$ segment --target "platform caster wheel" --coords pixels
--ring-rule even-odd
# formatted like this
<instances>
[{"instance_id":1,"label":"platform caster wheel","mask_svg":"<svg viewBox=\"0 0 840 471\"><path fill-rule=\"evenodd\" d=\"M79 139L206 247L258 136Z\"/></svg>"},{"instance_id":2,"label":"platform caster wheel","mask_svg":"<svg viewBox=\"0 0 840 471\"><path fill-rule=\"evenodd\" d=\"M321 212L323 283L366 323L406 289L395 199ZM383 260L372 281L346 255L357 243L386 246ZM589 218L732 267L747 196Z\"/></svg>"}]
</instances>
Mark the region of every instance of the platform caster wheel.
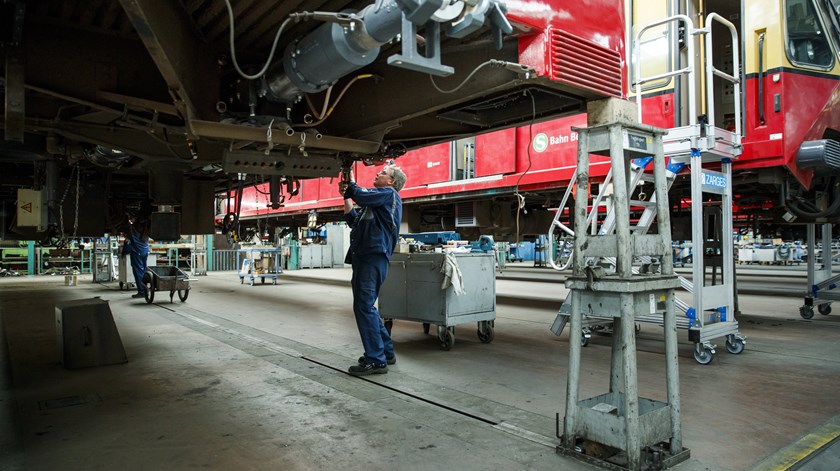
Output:
<instances>
[{"instance_id":1,"label":"platform caster wheel","mask_svg":"<svg viewBox=\"0 0 840 471\"><path fill-rule=\"evenodd\" d=\"M249 284L250 282L250 286L254 286L255 282L254 284L254 280L255 279L251 278Z\"/></svg>"},{"instance_id":2,"label":"platform caster wheel","mask_svg":"<svg viewBox=\"0 0 840 471\"><path fill-rule=\"evenodd\" d=\"M425 334L429 334L430 328L430 324L428 323L422 323L424 335Z\"/></svg>"},{"instance_id":3,"label":"platform caster wheel","mask_svg":"<svg viewBox=\"0 0 840 471\"><path fill-rule=\"evenodd\" d=\"M818 306L818 312L822 315L827 315L831 313L831 305L827 303L826 304L822 304Z\"/></svg>"},{"instance_id":4,"label":"platform caster wheel","mask_svg":"<svg viewBox=\"0 0 840 471\"><path fill-rule=\"evenodd\" d=\"M455 340L455 336L454 327L438 326L438 337L441 343L441 348L447 351L451 350L451 349L454 344Z\"/></svg>"},{"instance_id":5,"label":"platform caster wheel","mask_svg":"<svg viewBox=\"0 0 840 471\"><path fill-rule=\"evenodd\" d=\"M391 319L385 319L384 321L384 325L389 335L391 334L393 326L393 320Z\"/></svg>"},{"instance_id":6,"label":"platform caster wheel","mask_svg":"<svg viewBox=\"0 0 840 471\"><path fill-rule=\"evenodd\" d=\"M739 354L743 352L745 348L745 344L743 339L738 338L731 334L727 337L726 344L726 348L729 353L734 354Z\"/></svg>"},{"instance_id":7,"label":"platform caster wheel","mask_svg":"<svg viewBox=\"0 0 840 471\"><path fill-rule=\"evenodd\" d=\"M480 321L478 324L477 334L479 339L482 343L489 343L493 341L494 337L494 321Z\"/></svg>"},{"instance_id":8,"label":"platform caster wheel","mask_svg":"<svg viewBox=\"0 0 840 471\"><path fill-rule=\"evenodd\" d=\"M187 299L189 295L189 289L184 289L186 290L177 290L178 296L181 302L185 302Z\"/></svg>"},{"instance_id":9,"label":"platform caster wheel","mask_svg":"<svg viewBox=\"0 0 840 471\"><path fill-rule=\"evenodd\" d=\"M814 310L812 306L801 306L799 312L800 312L800 316L805 319L812 319L814 315Z\"/></svg>"},{"instance_id":10,"label":"platform caster wheel","mask_svg":"<svg viewBox=\"0 0 840 471\"><path fill-rule=\"evenodd\" d=\"M700 346L702 347L695 347L694 354L694 358L699 364L706 365L710 363L714 357L714 351L709 348Z\"/></svg>"},{"instance_id":11,"label":"platform caster wheel","mask_svg":"<svg viewBox=\"0 0 840 471\"><path fill-rule=\"evenodd\" d=\"M119 282L119 287L120 291L124 290L124 286L125 286L123 282Z\"/></svg>"},{"instance_id":12,"label":"platform caster wheel","mask_svg":"<svg viewBox=\"0 0 840 471\"><path fill-rule=\"evenodd\" d=\"M590 343L591 335L592 334L588 334L584 333L581 336L581 345L582 347L586 347Z\"/></svg>"}]
</instances>

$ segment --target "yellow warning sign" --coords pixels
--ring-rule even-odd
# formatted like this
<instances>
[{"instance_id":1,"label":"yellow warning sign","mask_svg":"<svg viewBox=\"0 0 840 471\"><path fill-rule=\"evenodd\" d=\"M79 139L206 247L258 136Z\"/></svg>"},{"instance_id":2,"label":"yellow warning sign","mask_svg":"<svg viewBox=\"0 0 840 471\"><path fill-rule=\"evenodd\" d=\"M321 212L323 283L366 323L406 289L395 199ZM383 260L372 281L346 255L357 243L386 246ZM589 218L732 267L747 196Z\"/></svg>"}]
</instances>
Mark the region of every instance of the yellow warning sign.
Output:
<instances>
[{"instance_id":1,"label":"yellow warning sign","mask_svg":"<svg viewBox=\"0 0 840 471\"><path fill-rule=\"evenodd\" d=\"M32 212L32 203L27 203L21 206L22 211L23 210L30 213Z\"/></svg>"}]
</instances>

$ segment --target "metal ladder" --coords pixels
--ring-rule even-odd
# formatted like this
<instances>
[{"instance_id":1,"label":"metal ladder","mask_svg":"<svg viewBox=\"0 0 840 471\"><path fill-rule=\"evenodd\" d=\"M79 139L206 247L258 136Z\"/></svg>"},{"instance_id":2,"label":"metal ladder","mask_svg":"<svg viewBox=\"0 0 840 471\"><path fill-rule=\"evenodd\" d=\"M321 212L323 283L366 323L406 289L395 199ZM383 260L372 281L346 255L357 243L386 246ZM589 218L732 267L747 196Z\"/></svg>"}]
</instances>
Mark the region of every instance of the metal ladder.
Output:
<instances>
[{"instance_id":1,"label":"metal ladder","mask_svg":"<svg viewBox=\"0 0 840 471\"><path fill-rule=\"evenodd\" d=\"M553 220L547 236L549 249L549 263L553 269L562 271L568 268L573 254L568 255L569 261L559 266L552 255L555 251L555 237L556 229L560 229L570 237L574 237L574 230L561 222L573 186L571 183L566 191ZM654 193L650 200L632 200L631 204L635 206L641 206L645 208L638 224L632 228L634 233L639 234L647 233L656 216L656 201ZM632 160L630 166L631 177L629 190L634 193L638 187L646 182L653 182L653 177L649 174L645 174L645 170L652 161L651 156ZM605 200L607 191L612 180L612 170L610 170L601 186L598 194L592 204L592 208L588 214L587 223L589 225L597 221L598 210L601 204ZM615 210L609 209L605 218L598 231L598 235L611 234L615 229ZM673 184L674 178L685 165L681 163L669 165L668 171L668 188ZM574 182L578 176L576 169L569 182Z\"/></svg>"},{"instance_id":2,"label":"metal ladder","mask_svg":"<svg viewBox=\"0 0 840 471\"><path fill-rule=\"evenodd\" d=\"M734 256L732 244L726 242L732 233L732 160L741 154L741 116L740 101L735 101L735 132L715 128L713 90L713 78L717 76L733 84L735 97L740 96L740 79L734 75L739 69L738 41L737 32L733 24L716 13L710 13L706 18L706 28L695 29L690 18L684 15L677 15L645 25L636 34L634 45L634 60L640 57L640 37L651 28L672 23L684 26L687 39L704 34L706 43L706 60L702 63L706 80L706 107L708 118L706 123L698 122L697 111L695 67L691 64L681 69L649 77L641 77L641 64L635 63L635 95L638 106L638 118L641 123L643 110L641 98L642 84L680 75L687 75L689 122L687 126L670 129L663 139L664 154L671 158L670 165L689 165L691 172L691 195L693 263L692 277L700 286L696 289L692 281L680 276L680 286L693 295L691 304L674 297L675 306L686 315L677 319L677 327L689 330L689 339L695 343L695 359L702 364L707 364L714 358L716 346L709 340L726 336L726 348L731 353L742 353L747 339L740 334L734 315ZM723 211L722 246L723 266L723 284L705 285L703 210L704 194L719 195ZM733 63L733 75L713 67L711 24L716 21L727 27L732 37ZM568 318L571 300L566 299L550 329L559 336ZM550 241L556 225L572 237L574 232L559 222L570 188L567 193L549 232ZM655 215L655 210L642 216L652 219L640 223L634 232L647 231ZM641 323L663 324L660 316L639 316L636 320ZM687 55L694 58L694 41L686 40ZM720 164L720 173L703 167L709 163ZM587 344L592 331L585 327L583 343ZM605 221L601 230L612 230L615 224ZM595 316L591 316L589 324L604 324ZM597 211L600 199L593 201L593 212ZM561 267L552 262L553 269L565 269L569 266Z\"/></svg>"},{"instance_id":3,"label":"metal ladder","mask_svg":"<svg viewBox=\"0 0 840 471\"><path fill-rule=\"evenodd\" d=\"M645 207L636 225L631 227L631 233L639 235L647 234L656 217L657 209L655 192L649 200L630 199L630 205ZM628 191L632 196L640 185L646 182L653 182L654 176L644 172L652 161L652 157L647 157L632 160L630 166L631 177ZM551 330L557 335L561 333L568 319L573 294L569 294L562 304ZM610 170L595 200L587 218L587 227L597 220L598 207L605 198L605 194L612 178L612 170ZM548 234L549 241L553 241L554 231L557 227L573 237L575 232L560 221L570 190L568 189L555 216ZM597 232L598 235L614 234L616 222L616 211L611 207ZM685 167L685 163L673 162L666 166L666 190L670 190L678 173ZM588 344L588 340L591 336L590 326L594 324L603 324L600 320L588 321L584 329L584 344ZM601 262L615 269L616 261L615 257L603 257ZM675 302L678 308L684 313L690 307L684 302L675 298ZM549 257L552 267L557 270L563 270L568 268L569 263L558 267L553 257ZM683 288L691 289L691 282L682 277L678 277ZM651 264L650 257L641 257L642 266ZM634 266L633 271L637 275L640 269ZM576 171L571 180L575 181ZM569 253L569 261L573 254ZM553 253L553 249L548 253Z\"/></svg>"}]
</instances>

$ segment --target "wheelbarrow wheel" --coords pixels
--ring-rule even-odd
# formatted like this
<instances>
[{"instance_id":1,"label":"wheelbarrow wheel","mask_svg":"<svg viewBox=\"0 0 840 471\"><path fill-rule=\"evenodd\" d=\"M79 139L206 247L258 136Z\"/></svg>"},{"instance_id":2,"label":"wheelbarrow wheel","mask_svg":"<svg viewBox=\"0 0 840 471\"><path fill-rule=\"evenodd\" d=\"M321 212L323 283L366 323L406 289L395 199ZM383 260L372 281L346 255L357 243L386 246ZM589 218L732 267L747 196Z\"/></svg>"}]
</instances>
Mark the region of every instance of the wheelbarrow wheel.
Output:
<instances>
[{"instance_id":1,"label":"wheelbarrow wheel","mask_svg":"<svg viewBox=\"0 0 840 471\"><path fill-rule=\"evenodd\" d=\"M147 282L144 277L145 292L145 294L144 292L146 302L150 304L153 303L155 291L154 286L151 282Z\"/></svg>"},{"instance_id":2,"label":"wheelbarrow wheel","mask_svg":"<svg viewBox=\"0 0 840 471\"><path fill-rule=\"evenodd\" d=\"M186 289L182 290L178 290L178 296L181 302L185 302L187 299L189 295L189 289Z\"/></svg>"}]
</instances>

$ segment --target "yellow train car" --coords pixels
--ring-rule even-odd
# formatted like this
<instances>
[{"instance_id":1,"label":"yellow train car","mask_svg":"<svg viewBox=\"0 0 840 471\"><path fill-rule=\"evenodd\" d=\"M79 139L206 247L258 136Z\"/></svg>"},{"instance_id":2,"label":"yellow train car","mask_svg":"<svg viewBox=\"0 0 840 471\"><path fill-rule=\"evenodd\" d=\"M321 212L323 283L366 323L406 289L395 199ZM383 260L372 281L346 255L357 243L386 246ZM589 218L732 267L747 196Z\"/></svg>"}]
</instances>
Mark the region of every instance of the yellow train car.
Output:
<instances>
[{"instance_id":1,"label":"yellow train car","mask_svg":"<svg viewBox=\"0 0 840 471\"><path fill-rule=\"evenodd\" d=\"M741 93L736 97L733 85L715 76L711 96L704 93L707 77L698 75L694 86L700 120L712 120L719 127L734 130L738 119L742 136L742 154L734 163L735 204L741 210L764 211L777 222L794 219L798 222L835 221L840 214L840 190L834 178L840 175L840 0L659 0L629 0L625 5L628 22L628 44L637 45L638 56L630 59L630 94L642 93L643 122L667 128L678 127L688 122L689 89L686 77L673 76L643 83L640 90L633 80L636 67L641 67L645 77L653 77L706 61L711 56L714 67L740 78ZM711 29L712 46L709 52L702 34L686 36L685 22L678 20L645 30L644 26L663 18L681 16L689 19L695 29ZM734 24L737 31L737 48L733 48L730 32L716 22L710 26L704 23L712 12ZM688 41L693 41L693 57L689 57ZM741 116L736 118L737 107Z\"/></svg>"}]
</instances>

